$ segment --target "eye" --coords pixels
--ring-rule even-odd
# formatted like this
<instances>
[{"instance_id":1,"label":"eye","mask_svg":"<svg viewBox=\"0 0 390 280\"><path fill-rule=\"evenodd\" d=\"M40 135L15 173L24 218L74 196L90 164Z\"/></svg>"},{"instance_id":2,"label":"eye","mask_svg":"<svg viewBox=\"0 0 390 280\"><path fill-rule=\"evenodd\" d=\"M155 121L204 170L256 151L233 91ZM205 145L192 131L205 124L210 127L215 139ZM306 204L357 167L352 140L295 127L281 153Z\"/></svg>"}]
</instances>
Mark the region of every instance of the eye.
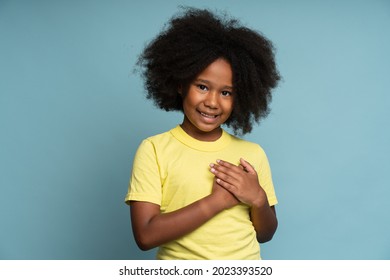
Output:
<instances>
[{"instance_id":1,"label":"eye","mask_svg":"<svg viewBox=\"0 0 390 280\"><path fill-rule=\"evenodd\" d=\"M197 86L200 90L205 91L209 90L208 89L207 86L206 86L202 84L198 84Z\"/></svg>"},{"instance_id":2,"label":"eye","mask_svg":"<svg viewBox=\"0 0 390 280\"><path fill-rule=\"evenodd\" d=\"M230 96L233 94L231 92L227 91L222 91L221 94L223 96Z\"/></svg>"}]
</instances>

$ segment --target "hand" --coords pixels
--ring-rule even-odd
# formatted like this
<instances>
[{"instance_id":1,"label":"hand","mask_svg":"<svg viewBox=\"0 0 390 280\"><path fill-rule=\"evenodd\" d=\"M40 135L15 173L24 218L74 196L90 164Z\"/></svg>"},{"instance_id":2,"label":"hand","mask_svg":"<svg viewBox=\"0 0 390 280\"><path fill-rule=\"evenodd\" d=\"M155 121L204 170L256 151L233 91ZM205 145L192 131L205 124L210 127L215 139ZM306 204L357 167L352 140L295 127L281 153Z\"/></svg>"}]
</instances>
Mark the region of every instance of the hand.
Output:
<instances>
[{"instance_id":1,"label":"hand","mask_svg":"<svg viewBox=\"0 0 390 280\"><path fill-rule=\"evenodd\" d=\"M258 176L255 170L248 162L243 159L240 159L240 165L238 166L222 160L217 160L217 164L211 164L211 172L217 177L216 182L225 189L231 193L240 201L252 207L254 206L259 208L267 204L267 198L265 192L261 187L258 180Z\"/></svg>"},{"instance_id":2,"label":"hand","mask_svg":"<svg viewBox=\"0 0 390 280\"><path fill-rule=\"evenodd\" d=\"M220 203L222 209L228 209L238 204L239 200L230 192L221 186L216 182L216 178L214 178L213 182L212 191L212 195L216 196L217 198L217 203Z\"/></svg>"}]
</instances>

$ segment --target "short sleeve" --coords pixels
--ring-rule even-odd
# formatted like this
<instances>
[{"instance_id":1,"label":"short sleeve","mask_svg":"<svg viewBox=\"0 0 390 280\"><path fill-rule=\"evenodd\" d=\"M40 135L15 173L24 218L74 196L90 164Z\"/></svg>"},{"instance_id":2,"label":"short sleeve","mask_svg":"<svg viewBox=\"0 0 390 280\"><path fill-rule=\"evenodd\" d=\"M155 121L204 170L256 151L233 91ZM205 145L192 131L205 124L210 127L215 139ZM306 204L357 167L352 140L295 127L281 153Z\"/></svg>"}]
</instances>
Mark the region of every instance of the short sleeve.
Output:
<instances>
[{"instance_id":1,"label":"short sleeve","mask_svg":"<svg viewBox=\"0 0 390 280\"><path fill-rule=\"evenodd\" d=\"M150 140L146 139L140 145L135 155L132 171L127 194L125 198L125 201L128 205L130 201L139 201L150 202L156 204L161 205L162 193L161 180L157 158L154 146Z\"/></svg>"},{"instance_id":2,"label":"short sleeve","mask_svg":"<svg viewBox=\"0 0 390 280\"><path fill-rule=\"evenodd\" d=\"M264 151L260 146L260 153L261 161L259 171L258 170L259 183L266 193L268 201L270 206L276 205L278 203L273 183L272 177L271 170L268 159Z\"/></svg>"}]
</instances>

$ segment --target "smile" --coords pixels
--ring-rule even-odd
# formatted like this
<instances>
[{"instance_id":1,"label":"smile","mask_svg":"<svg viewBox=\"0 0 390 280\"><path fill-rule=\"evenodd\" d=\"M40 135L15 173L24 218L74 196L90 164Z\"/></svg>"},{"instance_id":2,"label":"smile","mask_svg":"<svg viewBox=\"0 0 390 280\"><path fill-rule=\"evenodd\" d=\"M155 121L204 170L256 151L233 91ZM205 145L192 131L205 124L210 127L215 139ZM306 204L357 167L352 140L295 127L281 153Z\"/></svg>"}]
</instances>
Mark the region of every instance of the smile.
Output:
<instances>
[{"instance_id":1,"label":"smile","mask_svg":"<svg viewBox=\"0 0 390 280\"><path fill-rule=\"evenodd\" d=\"M210 115L202 112L198 112L204 117L209 118L214 118L214 119L218 117L218 115Z\"/></svg>"}]
</instances>

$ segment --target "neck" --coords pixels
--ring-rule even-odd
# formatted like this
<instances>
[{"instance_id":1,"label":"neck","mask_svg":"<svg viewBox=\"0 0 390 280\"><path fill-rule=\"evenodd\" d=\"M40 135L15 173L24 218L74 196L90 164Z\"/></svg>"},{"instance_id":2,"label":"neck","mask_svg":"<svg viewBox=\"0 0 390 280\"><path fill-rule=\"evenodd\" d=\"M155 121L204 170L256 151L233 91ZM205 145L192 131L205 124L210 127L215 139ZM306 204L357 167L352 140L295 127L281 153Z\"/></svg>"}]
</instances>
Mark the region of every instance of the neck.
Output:
<instances>
[{"instance_id":1,"label":"neck","mask_svg":"<svg viewBox=\"0 0 390 280\"><path fill-rule=\"evenodd\" d=\"M197 129L193 129L193 127L187 125L187 122L184 120L182 124L180 125L183 130L189 135L194 138L200 141L210 142L218 140L222 135L222 129L223 128L219 127L216 128L211 131L204 131Z\"/></svg>"}]
</instances>

